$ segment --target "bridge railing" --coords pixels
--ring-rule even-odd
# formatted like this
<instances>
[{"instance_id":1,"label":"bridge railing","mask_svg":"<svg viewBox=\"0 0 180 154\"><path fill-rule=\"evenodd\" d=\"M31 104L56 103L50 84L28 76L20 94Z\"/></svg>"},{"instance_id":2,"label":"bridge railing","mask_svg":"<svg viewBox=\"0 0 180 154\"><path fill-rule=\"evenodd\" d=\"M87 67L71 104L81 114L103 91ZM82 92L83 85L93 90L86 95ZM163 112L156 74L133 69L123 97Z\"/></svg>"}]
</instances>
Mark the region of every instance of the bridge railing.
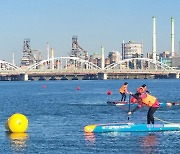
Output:
<instances>
[{"instance_id":1,"label":"bridge railing","mask_svg":"<svg viewBox=\"0 0 180 154\"><path fill-rule=\"evenodd\" d=\"M69 72L76 73L99 73L122 72L133 72L131 73L138 72L142 72L146 73L151 72L163 72L176 73L180 72L180 70L177 70L170 67L160 62L156 61L156 62L151 59L145 58L135 58L122 60L115 63L109 65L102 69L98 66L86 60L81 59L76 57L57 57L51 59L45 60L30 66L25 69L23 69L12 64L7 62L3 61L0 60L0 73L9 74L28 73L37 72L54 72L71 73Z\"/></svg>"}]
</instances>

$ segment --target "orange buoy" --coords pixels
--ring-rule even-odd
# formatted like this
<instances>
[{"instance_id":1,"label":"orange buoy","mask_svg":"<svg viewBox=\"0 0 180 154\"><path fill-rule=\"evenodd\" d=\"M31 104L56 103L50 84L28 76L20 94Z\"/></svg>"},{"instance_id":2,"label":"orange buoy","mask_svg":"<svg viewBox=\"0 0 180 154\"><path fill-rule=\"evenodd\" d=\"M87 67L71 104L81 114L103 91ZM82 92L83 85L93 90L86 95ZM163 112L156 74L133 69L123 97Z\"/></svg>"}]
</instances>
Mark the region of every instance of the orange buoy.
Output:
<instances>
[{"instance_id":1,"label":"orange buoy","mask_svg":"<svg viewBox=\"0 0 180 154\"><path fill-rule=\"evenodd\" d=\"M42 88L46 88L46 85L43 85Z\"/></svg>"},{"instance_id":2,"label":"orange buoy","mask_svg":"<svg viewBox=\"0 0 180 154\"><path fill-rule=\"evenodd\" d=\"M79 85L76 89L76 90L80 90L80 89Z\"/></svg>"},{"instance_id":3,"label":"orange buoy","mask_svg":"<svg viewBox=\"0 0 180 154\"><path fill-rule=\"evenodd\" d=\"M107 95L112 95L112 91L110 90L108 90L107 93Z\"/></svg>"}]
</instances>

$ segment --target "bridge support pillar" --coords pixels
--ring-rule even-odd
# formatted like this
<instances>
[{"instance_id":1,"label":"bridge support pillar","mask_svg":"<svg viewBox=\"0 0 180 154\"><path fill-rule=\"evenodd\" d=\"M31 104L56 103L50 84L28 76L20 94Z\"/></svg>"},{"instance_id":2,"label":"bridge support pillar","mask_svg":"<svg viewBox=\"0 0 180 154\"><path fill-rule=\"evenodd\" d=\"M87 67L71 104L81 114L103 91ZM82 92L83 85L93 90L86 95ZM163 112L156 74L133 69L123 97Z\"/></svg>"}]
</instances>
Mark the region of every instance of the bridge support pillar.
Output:
<instances>
[{"instance_id":1,"label":"bridge support pillar","mask_svg":"<svg viewBox=\"0 0 180 154\"><path fill-rule=\"evenodd\" d=\"M137 75L136 74L134 79L138 79L140 77Z\"/></svg>"},{"instance_id":2,"label":"bridge support pillar","mask_svg":"<svg viewBox=\"0 0 180 154\"><path fill-rule=\"evenodd\" d=\"M0 81L9 81L9 80L8 76L1 76L0 79Z\"/></svg>"},{"instance_id":3,"label":"bridge support pillar","mask_svg":"<svg viewBox=\"0 0 180 154\"><path fill-rule=\"evenodd\" d=\"M20 76L19 80L22 81L28 81L28 74L24 73L22 74L20 74Z\"/></svg>"},{"instance_id":4,"label":"bridge support pillar","mask_svg":"<svg viewBox=\"0 0 180 154\"><path fill-rule=\"evenodd\" d=\"M176 78L179 79L180 77L179 78L179 73L176 73Z\"/></svg>"},{"instance_id":5,"label":"bridge support pillar","mask_svg":"<svg viewBox=\"0 0 180 154\"><path fill-rule=\"evenodd\" d=\"M178 72L176 73L171 73L169 74L169 78L174 78L178 79L179 77L179 73Z\"/></svg>"},{"instance_id":6,"label":"bridge support pillar","mask_svg":"<svg viewBox=\"0 0 180 154\"><path fill-rule=\"evenodd\" d=\"M129 76L127 75L123 78L125 79L129 79Z\"/></svg>"},{"instance_id":7,"label":"bridge support pillar","mask_svg":"<svg viewBox=\"0 0 180 154\"><path fill-rule=\"evenodd\" d=\"M107 78L107 74L105 73L98 73L98 79L101 80L106 80Z\"/></svg>"}]
</instances>

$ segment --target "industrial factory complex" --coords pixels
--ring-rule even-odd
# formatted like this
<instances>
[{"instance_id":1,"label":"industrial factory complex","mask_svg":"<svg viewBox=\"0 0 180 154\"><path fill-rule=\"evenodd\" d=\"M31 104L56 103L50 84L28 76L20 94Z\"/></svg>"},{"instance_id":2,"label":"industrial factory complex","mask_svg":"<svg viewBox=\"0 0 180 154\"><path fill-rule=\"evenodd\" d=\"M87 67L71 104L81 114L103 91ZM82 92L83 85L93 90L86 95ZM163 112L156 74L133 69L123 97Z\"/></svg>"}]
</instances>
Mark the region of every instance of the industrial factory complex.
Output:
<instances>
[{"instance_id":1,"label":"industrial factory complex","mask_svg":"<svg viewBox=\"0 0 180 154\"><path fill-rule=\"evenodd\" d=\"M143 49L143 42L127 41L128 42L122 41L122 46L121 51L112 51L108 52L107 57L105 57L105 51L104 47L101 47L101 51L88 56L88 51L82 48L79 43L77 35L72 37L72 48L67 57L54 57L55 53L54 49L49 47L49 43L47 43L47 48L46 52L47 58L42 58L42 54L40 50L31 50L30 39L24 39L23 46L23 54L21 60L20 66L15 65L4 61L0 61L0 80L13 80L17 81L22 80L22 81L29 80L70 80L89 79L87 80L96 79L126 79L135 78L133 79L142 78L179 78L180 70L180 56L175 50L175 41L174 18L171 18L171 51L162 51L161 53L157 53L156 46L156 17L152 17L153 24L152 43L152 52L145 55Z\"/></svg>"},{"instance_id":2,"label":"industrial factory complex","mask_svg":"<svg viewBox=\"0 0 180 154\"><path fill-rule=\"evenodd\" d=\"M87 60L100 67L101 67L103 61L104 62L104 66L107 66L113 63L117 62L121 60L135 58L141 58L146 57L154 60L155 61L159 61L171 67L178 69L180 69L180 55L176 52L174 50L175 43L174 42L175 39L174 34L174 18L171 18L171 51L162 51L162 53L157 54L156 47L156 17L153 17L153 30L152 53L147 53L147 55L144 55L143 47L143 43L138 43L134 41L122 42L122 50L120 51L111 51L109 52L107 57L103 59L101 52L99 53L95 53L91 55L88 56L88 52L81 47L78 42L78 37L73 35L72 40L72 47L71 51L69 55L71 57L78 57L84 60ZM23 56L21 59L21 68L26 68L29 66L39 62L43 60L42 57L41 52L38 50L31 50L30 43L30 39L25 39L24 41L23 52ZM49 49L49 43L47 43L47 59L52 58L54 58L54 52L53 48ZM69 68L72 63L72 62L70 60L69 64Z\"/></svg>"}]
</instances>

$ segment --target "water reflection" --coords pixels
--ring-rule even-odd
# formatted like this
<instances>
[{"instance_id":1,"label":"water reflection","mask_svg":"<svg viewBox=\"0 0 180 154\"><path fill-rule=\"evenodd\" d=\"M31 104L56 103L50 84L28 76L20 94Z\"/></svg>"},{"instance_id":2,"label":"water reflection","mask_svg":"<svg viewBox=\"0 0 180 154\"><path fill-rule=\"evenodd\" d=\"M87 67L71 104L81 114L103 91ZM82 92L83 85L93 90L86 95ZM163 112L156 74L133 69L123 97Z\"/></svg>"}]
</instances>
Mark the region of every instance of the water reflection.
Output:
<instances>
[{"instance_id":1,"label":"water reflection","mask_svg":"<svg viewBox=\"0 0 180 154\"><path fill-rule=\"evenodd\" d=\"M15 151L19 151L23 150L27 147L27 143L26 143L28 138L28 134L26 133L14 133L6 132L6 134L9 138L11 143L11 148Z\"/></svg>"},{"instance_id":2,"label":"water reflection","mask_svg":"<svg viewBox=\"0 0 180 154\"><path fill-rule=\"evenodd\" d=\"M97 133L99 134L91 133L86 133L84 134L86 142L87 141L88 145L98 145L103 140L109 140L109 143L116 143L116 142L120 143L119 146L128 146L126 145L128 142L128 145L134 147L134 146L138 148L140 152L145 153L147 154L152 153L157 151L158 143L159 145L158 138L158 133L140 132L110 132L106 133Z\"/></svg>"},{"instance_id":3,"label":"water reflection","mask_svg":"<svg viewBox=\"0 0 180 154\"><path fill-rule=\"evenodd\" d=\"M85 136L85 140L91 143L95 143L96 139L96 138L94 133L85 133L84 136Z\"/></svg>"},{"instance_id":4,"label":"water reflection","mask_svg":"<svg viewBox=\"0 0 180 154\"><path fill-rule=\"evenodd\" d=\"M149 147L158 145L157 144L157 136L154 134L149 134L143 138L142 139L142 146Z\"/></svg>"},{"instance_id":5,"label":"water reflection","mask_svg":"<svg viewBox=\"0 0 180 154\"><path fill-rule=\"evenodd\" d=\"M141 138L141 145L142 149L144 152L144 153L148 154L156 152L158 144L158 138L156 133L153 133L149 134Z\"/></svg>"}]
</instances>

